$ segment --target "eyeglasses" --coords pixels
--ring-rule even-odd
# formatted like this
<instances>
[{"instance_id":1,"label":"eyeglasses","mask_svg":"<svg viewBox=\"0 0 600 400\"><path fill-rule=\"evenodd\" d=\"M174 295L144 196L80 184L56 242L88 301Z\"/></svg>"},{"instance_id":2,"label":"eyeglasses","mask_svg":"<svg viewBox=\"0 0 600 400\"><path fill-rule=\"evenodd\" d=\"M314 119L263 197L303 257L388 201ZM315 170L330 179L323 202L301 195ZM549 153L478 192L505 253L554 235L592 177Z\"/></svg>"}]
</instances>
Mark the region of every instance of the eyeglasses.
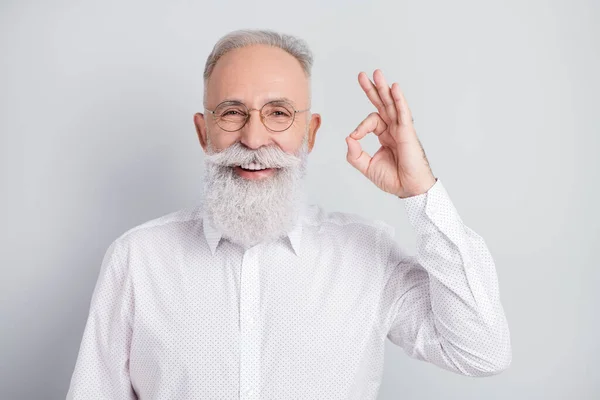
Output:
<instances>
[{"instance_id":1,"label":"eyeglasses","mask_svg":"<svg viewBox=\"0 0 600 400\"><path fill-rule=\"evenodd\" d=\"M297 113L308 111L310 108L302 110L297 110L288 102L284 100L275 100L265 104L260 109L250 109L243 103L236 101L225 101L221 103L213 110L205 109L212 114L215 121L218 126L225 131L232 132L237 131L243 128L249 119L250 115L250 111L255 110L259 111L262 122L268 130L275 132L281 132L287 130L293 123Z\"/></svg>"}]
</instances>

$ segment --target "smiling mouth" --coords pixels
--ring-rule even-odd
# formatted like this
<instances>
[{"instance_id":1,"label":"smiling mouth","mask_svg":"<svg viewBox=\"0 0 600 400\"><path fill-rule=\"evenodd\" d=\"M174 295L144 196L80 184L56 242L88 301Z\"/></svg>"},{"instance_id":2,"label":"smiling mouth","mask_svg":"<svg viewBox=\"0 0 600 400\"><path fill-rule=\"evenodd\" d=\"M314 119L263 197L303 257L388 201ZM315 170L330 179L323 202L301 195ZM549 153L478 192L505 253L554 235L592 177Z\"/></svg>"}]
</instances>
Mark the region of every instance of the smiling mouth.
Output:
<instances>
[{"instance_id":1,"label":"smiling mouth","mask_svg":"<svg viewBox=\"0 0 600 400\"><path fill-rule=\"evenodd\" d=\"M234 165L233 167L242 169L242 170L251 172L258 171L262 171L276 169L272 167L268 167L261 164L252 162L252 163L245 164L241 165Z\"/></svg>"},{"instance_id":2,"label":"smiling mouth","mask_svg":"<svg viewBox=\"0 0 600 400\"><path fill-rule=\"evenodd\" d=\"M251 168L239 166L234 166L243 170L252 172L257 171L262 171L272 169L274 168L265 168L267 167L259 168Z\"/></svg>"},{"instance_id":3,"label":"smiling mouth","mask_svg":"<svg viewBox=\"0 0 600 400\"><path fill-rule=\"evenodd\" d=\"M244 167L236 165L232 167L236 174L241 177L247 179L256 180L265 179L273 176L277 172L278 168L267 168L261 167L254 165L244 165Z\"/></svg>"},{"instance_id":4,"label":"smiling mouth","mask_svg":"<svg viewBox=\"0 0 600 400\"><path fill-rule=\"evenodd\" d=\"M270 171L278 169L279 168L247 168L240 166L233 166L234 169L236 169L251 173L257 173Z\"/></svg>"}]
</instances>

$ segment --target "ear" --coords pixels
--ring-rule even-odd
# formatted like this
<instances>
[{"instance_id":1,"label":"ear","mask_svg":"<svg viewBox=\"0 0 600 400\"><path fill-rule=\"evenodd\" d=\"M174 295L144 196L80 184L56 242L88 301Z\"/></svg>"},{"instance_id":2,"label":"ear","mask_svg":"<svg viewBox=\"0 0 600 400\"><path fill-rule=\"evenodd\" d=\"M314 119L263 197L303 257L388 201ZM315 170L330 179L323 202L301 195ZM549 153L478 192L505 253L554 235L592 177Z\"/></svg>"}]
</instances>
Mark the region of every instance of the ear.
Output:
<instances>
[{"instance_id":1,"label":"ear","mask_svg":"<svg viewBox=\"0 0 600 400\"><path fill-rule=\"evenodd\" d=\"M314 145L316 134L321 124L321 118L320 114L316 113L312 113L310 121L309 123L308 140L308 149L309 153L311 152Z\"/></svg>"},{"instance_id":2,"label":"ear","mask_svg":"<svg viewBox=\"0 0 600 400\"><path fill-rule=\"evenodd\" d=\"M207 151L206 122L203 114L198 112L194 114L194 123L199 141L201 145L205 152Z\"/></svg>"}]
</instances>

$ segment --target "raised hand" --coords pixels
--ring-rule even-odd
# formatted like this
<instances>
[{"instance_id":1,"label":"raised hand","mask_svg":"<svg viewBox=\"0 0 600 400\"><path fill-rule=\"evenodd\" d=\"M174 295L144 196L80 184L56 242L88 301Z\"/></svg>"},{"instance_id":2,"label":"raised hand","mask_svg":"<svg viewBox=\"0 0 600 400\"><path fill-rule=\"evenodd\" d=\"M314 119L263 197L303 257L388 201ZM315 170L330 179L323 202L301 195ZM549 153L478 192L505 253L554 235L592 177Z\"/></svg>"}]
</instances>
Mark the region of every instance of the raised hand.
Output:
<instances>
[{"instance_id":1,"label":"raised hand","mask_svg":"<svg viewBox=\"0 0 600 400\"><path fill-rule=\"evenodd\" d=\"M414 127L411 112L398 83L394 83L389 87L380 69L376 69L373 75L374 84L364 72L359 73L358 78L359 84L378 111L368 115L346 139L348 150L346 160L357 169L383 191L393 194L401 198L410 197L427 192L436 182ZM376 134L381 146L372 157L362 150L359 140L372 132Z\"/></svg>"}]
</instances>

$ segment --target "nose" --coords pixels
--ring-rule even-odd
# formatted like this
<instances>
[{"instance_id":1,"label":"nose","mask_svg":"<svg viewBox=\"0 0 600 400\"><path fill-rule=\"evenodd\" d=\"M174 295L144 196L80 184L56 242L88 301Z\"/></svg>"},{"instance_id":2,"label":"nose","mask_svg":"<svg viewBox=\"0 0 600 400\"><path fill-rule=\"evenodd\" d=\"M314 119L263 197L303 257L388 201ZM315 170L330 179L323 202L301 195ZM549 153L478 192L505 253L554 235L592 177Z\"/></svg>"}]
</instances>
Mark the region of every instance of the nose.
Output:
<instances>
[{"instance_id":1,"label":"nose","mask_svg":"<svg viewBox=\"0 0 600 400\"><path fill-rule=\"evenodd\" d=\"M249 111L249 116L247 121L240 133L241 136L240 141L249 148L253 149L257 149L269 143L269 132L262 122L260 112L259 110L253 109Z\"/></svg>"}]
</instances>

